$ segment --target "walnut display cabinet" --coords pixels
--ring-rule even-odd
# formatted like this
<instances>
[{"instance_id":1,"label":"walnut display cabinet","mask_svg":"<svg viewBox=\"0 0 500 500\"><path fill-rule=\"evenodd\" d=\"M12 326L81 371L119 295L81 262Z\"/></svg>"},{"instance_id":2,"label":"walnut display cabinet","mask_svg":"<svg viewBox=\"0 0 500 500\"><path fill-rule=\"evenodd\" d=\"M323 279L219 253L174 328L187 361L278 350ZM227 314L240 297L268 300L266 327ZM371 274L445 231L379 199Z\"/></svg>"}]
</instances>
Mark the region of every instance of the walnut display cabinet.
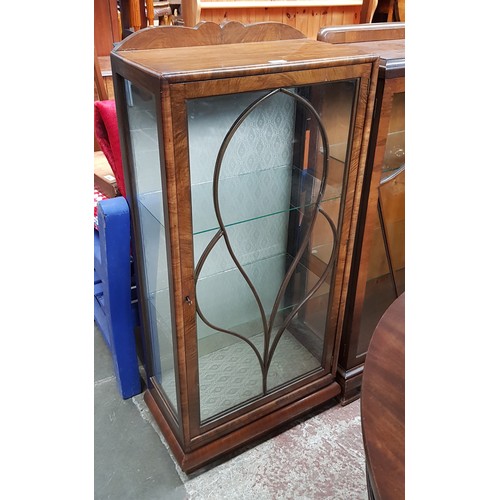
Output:
<instances>
[{"instance_id":1,"label":"walnut display cabinet","mask_svg":"<svg viewBox=\"0 0 500 500\"><path fill-rule=\"evenodd\" d=\"M341 346L339 355L337 379L343 388L338 398L343 405L359 398L365 358L374 329L385 311L405 289L405 80L405 23L375 23L373 24L332 27L320 30L318 40L379 55L380 64L369 150L355 241L352 268L345 311Z\"/></svg>"},{"instance_id":2,"label":"walnut display cabinet","mask_svg":"<svg viewBox=\"0 0 500 500\"><path fill-rule=\"evenodd\" d=\"M246 26L233 22L222 26L206 22L191 28L176 26L147 28L130 36L113 50L111 57L128 200L131 210L147 380L145 400L183 471L190 472L326 402L334 400L341 390L335 376L353 248L353 232L357 225L378 68L377 56L308 39L295 29L276 23L260 23Z\"/></svg>"}]
</instances>

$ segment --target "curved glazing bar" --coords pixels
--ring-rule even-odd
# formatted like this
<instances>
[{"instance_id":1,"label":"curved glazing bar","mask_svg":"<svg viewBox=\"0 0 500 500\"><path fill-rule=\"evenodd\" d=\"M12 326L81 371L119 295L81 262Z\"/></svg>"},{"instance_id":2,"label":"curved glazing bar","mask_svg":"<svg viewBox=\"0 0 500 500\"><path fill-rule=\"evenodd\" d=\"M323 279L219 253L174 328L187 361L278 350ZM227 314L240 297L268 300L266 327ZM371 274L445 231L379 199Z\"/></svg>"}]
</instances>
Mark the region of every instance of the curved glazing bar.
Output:
<instances>
[{"instance_id":1,"label":"curved glazing bar","mask_svg":"<svg viewBox=\"0 0 500 500\"><path fill-rule=\"evenodd\" d=\"M403 163L402 165L385 177L381 178L380 185L383 185L397 177L399 174L405 170L405 164Z\"/></svg>"},{"instance_id":2,"label":"curved glazing bar","mask_svg":"<svg viewBox=\"0 0 500 500\"><path fill-rule=\"evenodd\" d=\"M328 174L328 155L322 155L322 168L319 189L315 190L315 196L307 205L312 213L307 219L307 228L302 228L301 242L290 263L286 267L286 271L275 297L273 306L268 319L260 296L254 284L235 255L221 211L219 196L219 182L223 159L230 143L239 128L253 111L266 101L279 94L283 94L293 99L307 111L317 124L322 148L327 151L329 145L326 130L318 113L307 99L296 93L284 88L278 88L254 100L235 120L226 134L218 152L213 177L213 201L219 229L205 248L196 266L195 273L195 286L196 308L198 316L207 326L216 331L236 337L245 342L254 352L258 360L262 373L262 393L266 394L268 390L267 380L270 364L277 346L287 327L303 306L318 290L324 282L334 263L335 250L337 245L337 230L333 221L320 207L324 195ZM263 334L263 356L252 340L236 332L216 325L208 320L201 309L197 295L197 287L203 267L216 244L223 239L231 259L250 290L257 305L262 325L260 330ZM322 273L303 298L291 308L283 310L283 300L288 287L309 245L309 237L319 212L324 216L332 232L333 242L330 258ZM280 325L274 326L279 312L281 316L284 312L288 312L285 321ZM277 332L271 347L271 332L277 328Z\"/></svg>"},{"instance_id":3,"label":"curved glazing bar","mask_svg":"<svg viewBox=\"0 0 500 500\"><path fill-rule=\"evenodd\" d=\"M265 365L266 375L268 370L278 343L283 333L293 319L304 305L316 292L326 279L333 266L335 253L334 250L336 246L338 238L337 230L333 221L323 210L319 209L319 211L326 219L330 228L331 228L333 236L333 241L332 250L329 261L323 273L316 283L301 302L293 308L279 329L273 341L272 347L265 352L268 353Z\"/></svg>"},{"instance_id":4,"label":"curved glazing bar","mask_svg":"<svg viewBox=\"0 0 500 500\"><path fill-rule=\"evenodd\" d=\"M264 374L264 364L261 356L254 344L245 337L236 332L215 326L208 320L206 318L199 307L198 300L196 300L196 310L198 315L206 325L215 330L237 337L247 343L254 351L259 361L261 368ZM223 230L221 229L211 241L201 256L195 271L195 283L197 283L205 261L215 245L223 235ZM247 277L249 285L256 296L257 293L251 282L242 270L242 274ZM234 258L239 269L241 269L241 265L237 263L237 259ZM196 288L195 290L195 298L196 296Z\"/></svg>"},{"instance_id":5,"label":"curved glazing bar","mask_svg":"<svg viewBox=\"0 0 500 500\"><path fill-rule=\"evenodd\" d=\"M394 292L396 299L402 292L398 288L395 269L394 268L390 245L388 238L386 224L382 208L380 197L380 195L377 202L377 208L383 242L388 266ZM382 186L393 180L406 170L404 162L400 167L395 170L388 176L381 179L380 186Z\"/></svg>"}]
</instances>

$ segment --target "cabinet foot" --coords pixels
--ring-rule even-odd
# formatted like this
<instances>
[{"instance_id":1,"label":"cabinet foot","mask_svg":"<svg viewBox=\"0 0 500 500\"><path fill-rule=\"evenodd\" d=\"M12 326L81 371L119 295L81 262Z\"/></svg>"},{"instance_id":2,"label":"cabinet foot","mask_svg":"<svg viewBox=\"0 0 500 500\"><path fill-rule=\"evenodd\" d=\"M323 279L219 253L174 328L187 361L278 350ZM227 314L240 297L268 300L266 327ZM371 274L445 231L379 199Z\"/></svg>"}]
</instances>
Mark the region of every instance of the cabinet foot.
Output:
<instances>
[{"instance_id":1,"label":"cabinet foot","mask_svg":"<svg viewBox=\"0 0 500 500\"><path fill-rule=\"evenodd\" d=\"M185 473L189 474L218 459L223 459L231 452L246 444L250 444L296 419L308 413L328 401L333 401L340 391L339 385L335 382L321 390L267 415L245 426L193 450L185 451L172 431L150 391L146 389L144 399L176 459Z\"/></svg>"},{"instance_id":2,"label":"cabinet foot","mask_svg":"<svg viewBox=\"0 0 500 500\"><path fill-rule=\"evenodd\" d=\"M359 399L361 392L361 385L364 365L361 365L346 371L339 367L337 372L336 379L342 389L337 399L337 401L343 406L351 403Z\"/></svg>"}]
</instances>

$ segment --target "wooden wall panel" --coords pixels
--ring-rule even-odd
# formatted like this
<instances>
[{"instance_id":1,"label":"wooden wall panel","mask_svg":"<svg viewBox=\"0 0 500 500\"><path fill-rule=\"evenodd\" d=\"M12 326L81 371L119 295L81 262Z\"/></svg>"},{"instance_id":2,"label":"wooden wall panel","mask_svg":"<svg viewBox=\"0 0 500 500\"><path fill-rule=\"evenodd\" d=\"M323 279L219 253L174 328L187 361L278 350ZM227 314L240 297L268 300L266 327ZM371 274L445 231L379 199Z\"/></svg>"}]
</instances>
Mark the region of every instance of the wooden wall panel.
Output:
<instances>
[{"instance_id":1,"label":"wooden wall panel","mask_svg":"<svg viewBox=\"0 0 500 500\"><path fill-rule=\"evenodd\" d=\"M316 39L318 31L321 27L359 23L361 6L322 6L280 7L242 8L216 8L212 6L206 9L201 1L201 21L207 21L219 23L226 21L237 21L244 24L268 21L280 22L295 27L311 39Z\"/></svg>"},{"instance_id":2,"label":"wooden wall panel","mask_svg":"<svg viewBox=\"0 0 500 500\"><path fill-rule=\"evenodd\" d=\"M94 45L97 52L98 56L108 56L113 47L113 43L121 40L118 15L117 0L94 0Z\"/></svg>"},{"instance_id":3,"label":"wooden wall panel","mask_svg":"<svg viewBox=\"0 0 500 500\"><path fill-rule=\"evenodd\" d=\"M345 8L344 6L343 17L343 21L341 24L345 25L352 24L358 24L360 21L360 14L361 8L358 6L346 6Z\"/></svg>"}]
</instances>

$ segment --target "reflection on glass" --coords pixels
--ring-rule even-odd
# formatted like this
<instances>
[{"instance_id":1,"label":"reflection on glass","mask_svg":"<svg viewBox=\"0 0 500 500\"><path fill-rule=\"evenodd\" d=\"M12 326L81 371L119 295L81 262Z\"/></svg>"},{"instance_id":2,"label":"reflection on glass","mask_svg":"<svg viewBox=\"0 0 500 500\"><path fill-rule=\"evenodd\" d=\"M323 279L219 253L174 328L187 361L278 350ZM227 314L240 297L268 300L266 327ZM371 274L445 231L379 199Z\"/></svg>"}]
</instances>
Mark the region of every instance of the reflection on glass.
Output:
<instances>
[{"instance_id":1,"label":"reflection on glass","mask_svg":"<svg viewBox=\"0 0 500 500\"><path fill-rule=\"evenodd\" d=\"M145 293L147 297L146 307L150 318L151 336L153 356L153 372L157 381L161 384L173 410L177 410L176 386L173 354L171 309L168 276L168 258L164 231L163 198L161 187L160 165L155 96L125 80L127 108L132 156L133 179L135 184L135 193L138 209L141 244L143 252L143 266L145 270Z\"/></svg>"},{"instance_id":2,"label":"reflection on glass","mask_svg":"<svg viewBox=\"0 0 500 500\"><path fill-rule=\"evenodd\" d=\"M336 237L355 87L355 81L293 88L189 100L187 104L195 268L201 421L206 420L294 381L320 368L323 362L323 344L330 287L329 282L336 246ZM316 113L312 110L320 102L326 104Z\"/></svg>"},{"instance_id":3,"label":"reflection on glass","mask_svg":"<svg viewBox=\"0 0 500 500\"><path fill-rule=\"evenodd\" d=\"M385 311L391 304L405 290L405 129L405 92L394 94L391 115L382 169L382 173L377 210L378 214L369 255L368 273L360 326L360 332L357 351L360 355L366 352L374 329Z\"/></svg>"},{"instance_id":4,"label":"reflection on glass","mask_svg":"<svg viewBox=\"0 0 500 500\"><path fill-rule=\"evenodd\" d=\"M405 161L405 92L393 94L393 104L388 133L386 140L386 144L382 174L382 181L394 171L404 165Z\"/></svg>"}]
</instances>

